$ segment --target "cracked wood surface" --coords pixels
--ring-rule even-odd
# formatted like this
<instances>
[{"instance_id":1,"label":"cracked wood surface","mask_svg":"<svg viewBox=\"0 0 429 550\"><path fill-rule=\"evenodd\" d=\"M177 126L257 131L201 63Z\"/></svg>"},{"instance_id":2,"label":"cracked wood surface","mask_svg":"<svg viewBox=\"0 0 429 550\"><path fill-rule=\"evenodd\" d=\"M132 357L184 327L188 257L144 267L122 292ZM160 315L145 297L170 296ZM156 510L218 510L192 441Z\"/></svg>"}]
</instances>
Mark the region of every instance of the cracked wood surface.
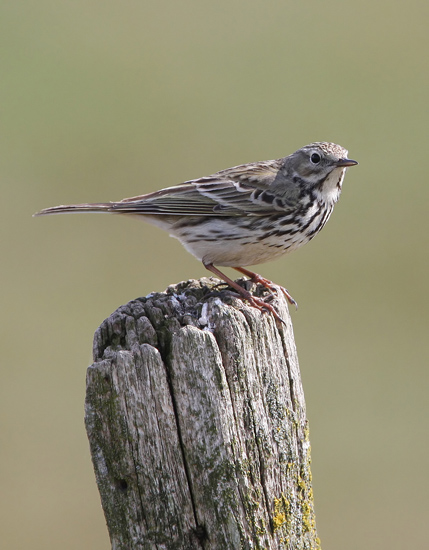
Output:
<instances>
[{"instance_id":1,"label":"cracked wood surface","mask_svg":"<svg viewBox=\"0 0 429 550\"><path fill-rule=\"evenodd\" d=\"M310 449L304 399L291 323L285 300L280 293L272 302L287 324L277 325L272 315L263 313L213 289L218 280L206 278L170 286L165 293L155 293L122 306L101 324L94 337L94 363L88 368L85 420L96 477L113 549L127 550L316 549L320 544L316 534L310 466ZM259 287L255 290L265 296L266 291Z\"/></svg>"}]
</instances>

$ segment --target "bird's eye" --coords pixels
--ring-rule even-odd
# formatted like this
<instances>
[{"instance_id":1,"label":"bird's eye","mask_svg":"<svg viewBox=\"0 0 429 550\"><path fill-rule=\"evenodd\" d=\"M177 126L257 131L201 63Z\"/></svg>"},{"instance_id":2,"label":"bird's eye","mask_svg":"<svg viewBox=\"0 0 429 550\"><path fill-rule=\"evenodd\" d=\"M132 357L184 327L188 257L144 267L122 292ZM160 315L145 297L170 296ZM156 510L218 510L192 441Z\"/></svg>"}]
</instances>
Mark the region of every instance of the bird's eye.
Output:
<instances>
[{"instance_id":1,"label":"bird's eye","mask_svg":"<svg viewBox=\"0 0 429 550\"><path fill-rule=\"evenodd\" d=\"M311 162L314 164L318 164L321 160L321 156L317 153L313 153L310 158Z\"/></svg>"}]
</instances>

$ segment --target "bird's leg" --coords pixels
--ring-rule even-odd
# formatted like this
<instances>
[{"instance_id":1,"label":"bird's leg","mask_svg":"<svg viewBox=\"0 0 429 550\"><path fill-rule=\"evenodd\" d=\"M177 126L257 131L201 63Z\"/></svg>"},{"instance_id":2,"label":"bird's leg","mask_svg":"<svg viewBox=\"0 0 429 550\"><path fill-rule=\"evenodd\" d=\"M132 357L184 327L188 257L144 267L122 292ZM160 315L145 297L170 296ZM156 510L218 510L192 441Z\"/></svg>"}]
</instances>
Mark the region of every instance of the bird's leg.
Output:
<instances>
[{"instance_id":1,"label":"bird's leg","mask_svg":"<svg viewBox=\"0 0 429 550\"><path fill-rule=\"evenodd\" d=\"M232 268L247 276L255 284L259 283L272 292L276 289L276 285L271 281L263 277L258 274L244 268L240 267L234 267ZM298 307L297 303L287 290L284 287L280 286L279 287L291 305L294 305L297 310Z\"/></svg>"},{"instance_id":2,"label":"bird's leg","mask_svg":"<svg viewBox=\"0 0 429 550\"><path fill-rule=\"evenodd\" d=\"M282 322L280 323L286 324L283 320L272 306L261 299L253 296L251 293L239 285L234 281L225 275L211 263L207 264L203 263L204 267L219 277L235 290L236 290L241 297L248 301L251 306L261 311L268 310L272 313L276 320Z\"/></svg>"}]
</instances>

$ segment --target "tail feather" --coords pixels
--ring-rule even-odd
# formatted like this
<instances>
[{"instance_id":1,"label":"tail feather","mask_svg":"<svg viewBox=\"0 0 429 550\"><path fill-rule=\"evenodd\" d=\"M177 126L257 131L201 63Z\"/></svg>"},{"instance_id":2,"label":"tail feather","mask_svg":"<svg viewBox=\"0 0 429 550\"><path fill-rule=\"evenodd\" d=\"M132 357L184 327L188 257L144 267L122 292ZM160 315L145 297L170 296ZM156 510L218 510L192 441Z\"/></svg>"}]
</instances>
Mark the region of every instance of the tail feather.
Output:
<instances>
[{"instance_id":1,"label":"tail feather","mask_svg":"<svg viewBox=\"0 0 429 550\"><path fill-rule=\"evenodd\" d=\"M112 211L112 203L95 203L93 204L87 204L65 205L61 205L44 209L34 214L33 216L39 216L55 214L70 213L81 213L85 212L89 213L100 212L107 212Z\"/></svg>"}]
</instances>

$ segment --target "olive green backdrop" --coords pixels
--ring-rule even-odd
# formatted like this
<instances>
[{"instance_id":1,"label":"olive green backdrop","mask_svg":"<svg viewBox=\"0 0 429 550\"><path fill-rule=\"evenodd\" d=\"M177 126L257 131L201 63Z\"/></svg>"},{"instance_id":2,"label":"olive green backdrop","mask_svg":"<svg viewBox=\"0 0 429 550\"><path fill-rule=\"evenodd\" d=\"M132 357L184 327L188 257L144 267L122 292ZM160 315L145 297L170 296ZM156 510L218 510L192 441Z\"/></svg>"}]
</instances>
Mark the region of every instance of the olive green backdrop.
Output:
<instances>
[{"instance_id":1,"label":"olive green backdrop","mask_svg":"<svg viewBox=\"0 0 429 550\"><path fill-rule=\"evenodd\" d=\"M241 163L281 157L312 141L335 141L346 147L359 166L349 170L340 202L323 233L301 251L259 268L262 274L289 288L301 307L292 313L310 420L317 524L323 547L331 550L424 548L427 544L428 498L428 189L429 3L424 1L268 1L146 0L4 1L0 3L1 233L0 533L2 549L108 549L109 542L91 464L83 421L86 366L91 363L92 334L100 322L123 303L181 280L207 275L203 267L166 234L137 220L88 215L32 219L32 213L46 206L76 202L115 200L157 189Z\"/></svg>"}]
</instances>

